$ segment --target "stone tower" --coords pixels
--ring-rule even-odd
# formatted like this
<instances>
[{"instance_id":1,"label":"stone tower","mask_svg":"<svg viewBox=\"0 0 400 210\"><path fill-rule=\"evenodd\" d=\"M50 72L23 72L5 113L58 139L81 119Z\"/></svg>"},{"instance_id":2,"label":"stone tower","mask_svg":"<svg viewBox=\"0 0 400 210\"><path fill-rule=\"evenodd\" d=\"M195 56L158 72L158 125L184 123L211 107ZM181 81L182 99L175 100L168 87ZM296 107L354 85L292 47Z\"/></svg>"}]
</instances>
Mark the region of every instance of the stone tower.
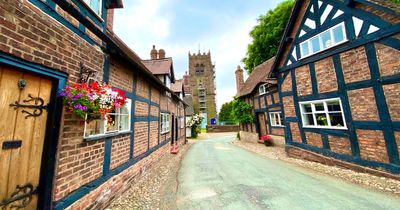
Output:
<instances>
[{"instance_id":1,"label":"stone tower","mask_svg":"<svg viewBox=\"0 0 400 210\"><path fill-rule=\"evenodd\" d=\"M216 118L217 114L216 105L216 93L215 70L215 66L212 64L210 52L201 54L200 52L191 54L189 53L189 79L190 89L193 99L193 107L195 113L207 113L207 123L211 125L211 119Z\"/></svg>"},{"instance_id":2,"label":"stone tower","mask_svg":"<svg viewBox=\"0 0 400 210\"><path fill-rule=\"evenodd\" d=\"M235 71L236 79L237 94L239 94L240 91L244 85L244 80L243 71L240 66L239 64L237 67L237 70Z\"/></svg>"}]
</instances>

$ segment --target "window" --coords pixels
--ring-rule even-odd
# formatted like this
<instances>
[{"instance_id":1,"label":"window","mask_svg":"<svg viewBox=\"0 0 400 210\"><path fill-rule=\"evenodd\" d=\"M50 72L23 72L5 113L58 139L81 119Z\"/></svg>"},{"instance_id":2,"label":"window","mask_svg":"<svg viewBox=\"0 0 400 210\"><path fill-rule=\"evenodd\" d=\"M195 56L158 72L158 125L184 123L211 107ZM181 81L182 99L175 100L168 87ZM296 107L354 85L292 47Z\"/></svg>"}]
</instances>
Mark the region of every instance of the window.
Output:
<instances>
[{"instance_id":1,"label":"window","mask_svg":"<svg viewBox=\"0 0 400 210\"><path fill-rule=\"evenodd\" d=\"M264 84L260 86L259 89L259 95L262 95L267 93L267 84Z\"/></svg>"},{"instance_id":2,"label":"window","mask_svg":"<svg viewBox=\"0 0 400 210\"><path fill-rule=\"evenodd\" d=\"M180 120L180 128L184 128L185 126L185 120L184 122L185 117L181 117Z\"/></svg>"},{"instance_id":3,"label":"window","mask_svg":"<svg viewBox=\"0 0 400 210\"><path fill-rule=\"evenodd\" d=\"M204 64L196 64L195 67L195 73L198 74L204 74L204 66L205 68Z\"/></svg>"},{"instance_id":4,"label":"window","mask_svg":"<svg viewBox=\"0 0 400 210\"><path fill-rule=\"evenodd\" d=\"M332 128L335 129L346 129L345 119L342 107L341 101L338 97L333 99L330 99L314 101L304 102L300 102L301 115L303 124L303 127Z\"/></svg>"},{"instance_id":5,"label":"window","mask_svg":"<svg viewBox=\"0 0 400 210\"><path fill-rule=\"evenodd\" d=\"M282 122L281 112L270 112L269 114L270 118L271 126L283 126L283 120Z\"/></svg>"},{"instance_id":6,"label":"window","mask_svg":"<svg viewBox=\"0 0 400 210\"><path fill-rule=\"evenodd\" d=\"M324 50L335 46L347 41L344 23L341 23L337 25L311 38L305 41L300 44L301 57L303 58L317 53Z\"/></svg>"},{"instance_id":7,"label":"window","mask_svg":"<svg viewBox=\"0 0 400 210\"><path fill-rule=\"evenodd\" d=\"M99 16L103 15L102 14L102 0L82 0Z\"/></svg>"},{"instance_id":8,"label":"window","mask_svg":"<svg viewBox=\"0 0 400 210\"><path fill-rule=\"evenodd\" d=\"M160 118L161 124L161 132L162 134L166 133L170 131L170 114L166 113L161 113L161 120Z\"/></svg>"},{"instance_id":9,"label":"window","mask_svg":"<svg viewBox=\"0 0 400 210\"><path fill-rule=\"evenodd\" d=\"M95 119L91 120L89 115L86 118L85 125L85 129L84 136L89 137L98 135L102 135L117 132L121 132L130 131L131 115L131 103L132 105L131 99L127 99L126 103L123 107L119 108L113 112L105 115L105 119Z\"/></svg>"}]
</instances>

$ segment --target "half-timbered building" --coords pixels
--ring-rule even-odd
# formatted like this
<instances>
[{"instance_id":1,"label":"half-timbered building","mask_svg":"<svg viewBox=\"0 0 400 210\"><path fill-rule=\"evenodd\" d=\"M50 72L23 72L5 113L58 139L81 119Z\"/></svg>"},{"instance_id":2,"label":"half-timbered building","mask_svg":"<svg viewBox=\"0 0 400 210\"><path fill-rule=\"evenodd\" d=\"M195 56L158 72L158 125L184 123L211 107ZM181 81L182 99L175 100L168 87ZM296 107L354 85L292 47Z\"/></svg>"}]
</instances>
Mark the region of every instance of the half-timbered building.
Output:
<instances>
[{"instance_id":1,"label":"half-timbered building","mask_svg":"<svg viewBox=\"0 0 400 210\"><path fill-rule=\"evenodd\" d=\"M309 159L328 164L334 164L362 171L400 173L399 151L400 147L400 27L399 6L388 1L378 0L305 0L296 2L278 52L271 77L278 77L279 95L283 105L283 110L287 152L291 156Z\"/></svg>"},{"instance_id":2,"label":"half-timbered building","mask_svg":"<svg viewBox=\"0 0 400 210\"><path fill-rule=\"evenodd\" d=\"M284 136L284 128L282 110L277 87L277 80L273 78L268 77L274 62L276 58L272 58L256 67L244 83L243 71L239 65L235 72L236 76L237 91L237 95L240 99L253 106L253 111L255 119L253 123L240 124L240 138L247 141L257 142L262 135L275 135Z\"/></svg>"},{"instance_id":3,"label":"half-timbered building","mask_svg":"<svg viewBox=\"0 0 400 210\"><path fill-rule=\"evenodd\" d=\"M112 32L113 18L113 9L122 7L122 0L0 0L0 118L0 209L24 208L30 209L103 209L111 199L121 193L148 167L180 144L184 143L185 129L179 125L179 119L184 117L185 103L161 81L149 71L138 56ZM58 94L65 86L93 80L106 83L124 92L127 97L127 103L109 115L112 121L99 119L89 121L76 116L65 109Z\"/></svg>"}]
</instances>

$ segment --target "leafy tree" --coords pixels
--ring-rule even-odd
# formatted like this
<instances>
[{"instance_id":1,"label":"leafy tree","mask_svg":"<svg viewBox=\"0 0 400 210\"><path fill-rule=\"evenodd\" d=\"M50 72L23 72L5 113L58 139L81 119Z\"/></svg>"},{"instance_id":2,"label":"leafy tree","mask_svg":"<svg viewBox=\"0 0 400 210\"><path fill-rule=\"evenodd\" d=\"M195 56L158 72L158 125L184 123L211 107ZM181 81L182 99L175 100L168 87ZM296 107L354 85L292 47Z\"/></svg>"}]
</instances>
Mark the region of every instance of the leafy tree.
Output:
<instances>
[{"instance_id":1,"label":"leafy tree","mask_svg":"<svg viewBox=\"0 0 400 210\"><path fill-rule=\"evenodd\" d=\"M286 0L278 5L274 10L269 10L265 15L261 15L258 19L258 25L255 26L250 33L250 35L253 39L252 43L249 44L247 52L246 57L242 60L249 74L253 71L254 68L260 64L276 55L277 51L285 29L287 24L294 4L294 0Z\"/></svg>"},{"instance_id":2,"label":"leafy tree","mask_svg":"<svg viewBox=\"0 0 400 210\"><path fill-rule=\"evenodd\" d=\"M247 103L240 99L236 98L235 98L232 103L233 108L232 110L233 116L236 121L240 123L250 123L254 122L253 107L253 106Z\"/></svg>"},{"instance_id":3,"label":"leafy tree","mask_svg":"<svg viewBox=\"0 0 400 210\"><path fill-rule=\"evenodd\" d=\"M234 122L235 120L232 113L233 105L233 101L225 103L224 103L221 108L219 115L219 121L222 122Z\"/></svg>"},{"instance_id":4,"label":"leafy tree","mask_svg":"<svg viewBox=\"0 0 400 210\"><path fill-rule=\"evenodd\" d=\"M400 0L389 0L397 4L400 4Z\"/></svg>"}]
</instances>

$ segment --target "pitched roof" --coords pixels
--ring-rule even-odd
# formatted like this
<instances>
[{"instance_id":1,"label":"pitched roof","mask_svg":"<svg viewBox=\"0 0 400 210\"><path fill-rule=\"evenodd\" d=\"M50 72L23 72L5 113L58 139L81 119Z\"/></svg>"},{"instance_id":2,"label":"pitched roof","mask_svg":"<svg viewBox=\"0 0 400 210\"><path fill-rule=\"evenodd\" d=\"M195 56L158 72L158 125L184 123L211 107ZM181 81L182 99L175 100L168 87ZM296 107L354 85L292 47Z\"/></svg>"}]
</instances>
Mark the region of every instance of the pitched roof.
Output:
<instances>
[{"instance_id":1,"label":"pitched roof","mask_svg":"<svg viewBox=\"0 0 400 210\"><path fill-rule=\"evenodd\" d=\"M273 64L275 60L275 57L272 58L257 66L253 71L245 82L244 85L240 91L237 95L239 97L247 95L253 92L253 91L257 86L258 84L267 82L272 84L276 84L276 79L272 78L268 78L268 76L272 68Z\"/></svg>"},{"instance_id":2,"label":"pitched roof","mask_svg":"<svg viewBox=\"0 0 400 210\"><path fill-rule=\"evenodd\" d=\"M171 72L172 64L172 58L166 58L164 59L160 59L146 60L142 60L142 61L147 68L154 74L156 75L161 74L168 74Z\"/></svg>"},{"instance_id":3,"label":"pitched roof","mask_svg":"<svg viewBox=\"0 0 400 210\"><path fill-rule=\"evenodd\" d=\"M176 79L175 83L171 84L171 90L176 93L179 92L179 93L183 91L183 80L181 79L177 80Z\"/></svg>"}]
</instances>

